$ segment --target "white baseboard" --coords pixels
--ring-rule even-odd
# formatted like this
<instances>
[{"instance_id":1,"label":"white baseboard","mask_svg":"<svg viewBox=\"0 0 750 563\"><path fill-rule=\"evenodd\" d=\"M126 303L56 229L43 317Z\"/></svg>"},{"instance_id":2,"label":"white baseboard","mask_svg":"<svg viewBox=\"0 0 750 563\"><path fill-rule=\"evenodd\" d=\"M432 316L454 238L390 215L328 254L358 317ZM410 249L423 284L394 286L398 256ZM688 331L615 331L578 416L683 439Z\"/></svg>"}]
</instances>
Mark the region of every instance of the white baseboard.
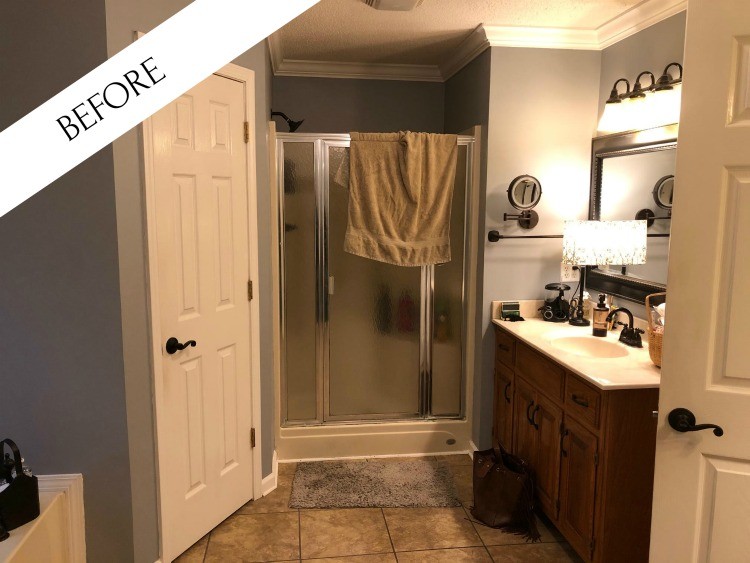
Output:
<instances>
[{"instance_id":1,"label":"white baseboard","mask_svg":"<svg viewBox=\"0 0 750 563\"><path fill-rule=\"evenodd\" d=\"M66 505L68 530L68 540L69 560L74 563L85 563L86 559L85 528L85 523L83 489L83 476L79 474L70 474L66 475L38 475L39 492L60 492L64 494L64 501Z\"/></svg>"},{"instance_id":2,"label":"white baseboard","mask_svg":"<svg viewBox=\"0 0 750 563\"><path fill-rule=\"evenodd\" d=\"M349 460L370 459L380 459L422 457L435 456L462 455L460 454L472 455L472 451L468 450L457 450L437 452L417 452L402 454L388 454L360 455L344 456L326 457L304 458L283 460L279 463L293 463L306 462L329 461Z\"/></svg>"},{"instance_id":3,"label":"white baseboard","mask_svg":"<svg viewBox=\"0 0 750 563\"><path fill-rule=\"evenodd\" d=\"M266 496L278 487L278 460L277 453L274 449L273 457L272 466L272 473L262 479L262 487L261 485L262 496Z\"/></svg>"}]
</instances>

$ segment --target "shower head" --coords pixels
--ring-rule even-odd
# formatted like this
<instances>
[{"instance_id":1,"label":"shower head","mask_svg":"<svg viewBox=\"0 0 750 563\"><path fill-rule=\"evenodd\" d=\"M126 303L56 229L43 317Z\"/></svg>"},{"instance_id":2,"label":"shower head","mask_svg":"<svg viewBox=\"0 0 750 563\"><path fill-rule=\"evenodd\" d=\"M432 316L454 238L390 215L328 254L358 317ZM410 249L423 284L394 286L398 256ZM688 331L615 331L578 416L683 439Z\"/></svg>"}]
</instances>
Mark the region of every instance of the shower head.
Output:
<instances>
[{"instance_id":1,"label":"shower head","mask_svg":"<svg viewBox=\"0 0 750 563\"><path fill-rule=\"evenodd\" d=\"M305 120L295 121L291 120L287 115L282 112L273 112L272 110L271 117L278 116L285 120L289 127L289 132L295 132L303 124Z\"/></svg>"}]
</instances>

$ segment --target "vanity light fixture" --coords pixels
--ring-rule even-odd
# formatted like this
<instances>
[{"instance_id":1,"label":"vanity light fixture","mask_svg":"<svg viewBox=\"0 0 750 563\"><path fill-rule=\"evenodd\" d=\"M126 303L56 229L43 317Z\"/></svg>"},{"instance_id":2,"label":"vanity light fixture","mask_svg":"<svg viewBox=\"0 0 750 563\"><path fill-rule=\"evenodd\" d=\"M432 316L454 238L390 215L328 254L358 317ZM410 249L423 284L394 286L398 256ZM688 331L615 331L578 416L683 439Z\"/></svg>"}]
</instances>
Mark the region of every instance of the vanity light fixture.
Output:
<instances>
[{"instance_id":1,"label":"vanity light fixture","mask_svg":"<svg viewBox=\"0 0 750 563\"><path fill-rule=\"evenodd\" d=\"M624 78L619 78L614 84L609 97L606 101L604 110L598 126L599 131L608 132L613 132L625 130L630 128L628 116L629 115L629 97L631 93L630 82ZM621 93L618 90L618 86L621 82L625 84L625 91ZM624 100L628 100L625 104Z\"/></svg>"},{"instance_id":2,"label":"vanity light fixture","mask_svg":"<svg viewBox=\"0 0 750 563\"><path fill-rule=\"evenodd\" d=\"M643 71L637 77L631 90L629 82L624 78L618 79L614 84L610 96L606 101L604 111L599 123L598 130L605 133L610 133L649 128L679 122L682 76L683 66L679 63L674 62L667 65L658 80L651 71ZM646 75L652 80L648 86L642 86L641 79ZM626 90L621 93L617 89L620 82L626 83ZM669 72L674 66L679 72L676 78Z\"/></svg>"},{"instance_id":3,"label":"vanity light fixture","mask_svg":"<svg viewBox=\"0 0 750 563\"><path fill-rule=\"evenodd\" d=\"M653 87L654 92L669 90L673 90L675 86L682 83L683 68L681 64L676 62L672 62L666 66L661 76ZM678 68L680 74L674 80L669 72L669 69L674 66Z\"/></svg>"}]
</instances>

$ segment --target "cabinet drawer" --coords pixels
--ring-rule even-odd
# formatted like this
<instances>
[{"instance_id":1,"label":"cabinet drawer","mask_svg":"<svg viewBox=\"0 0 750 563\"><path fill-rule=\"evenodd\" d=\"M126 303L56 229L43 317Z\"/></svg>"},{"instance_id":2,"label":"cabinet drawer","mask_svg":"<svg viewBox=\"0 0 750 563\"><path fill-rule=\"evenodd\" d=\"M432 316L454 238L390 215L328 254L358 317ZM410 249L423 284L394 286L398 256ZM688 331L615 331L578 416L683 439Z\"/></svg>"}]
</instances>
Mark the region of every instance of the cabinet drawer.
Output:
<instances>
[{"instance_id":1,"label":"cabinet drawer","mask_svg":"<svg viewBox=\"0 0 750 563\"><path fill-rule=\"evenodd\" d=\"M501 329L495 329L496 343L496 360L504 364L512 369L514 363L516 351L516 339L511 335Z\"/></svg>"},{"instance_id":2,"label":"cabinet drawer","mask_svg":"<svg viewBox=\"0 0 750 563\"><path fill-rule=\"evenodd\" d=\"M550 398L559 401L563 401L564 370L559 366L524 344L519 343L517 346L516 361L516 373L521 375Z\"/></svg>"},{"instance_id":3,"label":"cabinet drawer","mask_svg":"<svg viewBox=\"0 0 750 563\"><path fill-rule=\"evenodd\" d=\"M566 380L565 403L566 411L573 415L580 420L591 424L593 427L598 428L601 399L601 393L593 387L585 383L572 374L568 374Z\"/></svg>"}]
</instances>

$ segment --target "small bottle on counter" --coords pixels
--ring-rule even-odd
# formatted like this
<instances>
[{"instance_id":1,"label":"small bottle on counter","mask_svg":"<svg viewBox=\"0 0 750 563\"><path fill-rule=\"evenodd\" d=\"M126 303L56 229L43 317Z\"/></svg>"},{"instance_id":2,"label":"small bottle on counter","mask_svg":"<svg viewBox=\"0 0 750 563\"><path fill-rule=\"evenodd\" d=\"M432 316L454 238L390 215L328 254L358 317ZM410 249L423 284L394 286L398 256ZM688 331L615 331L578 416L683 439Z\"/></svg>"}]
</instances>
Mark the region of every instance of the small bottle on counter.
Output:
<instances>
[{"instance_id":1,"label":"small bottle on counter","mask_svg":"<svg viewBox=\"0 0 750 563\"><path fill-rule=\"evenodd\" d=\"M606 294L599 294L599 302L593 310L593 317L592 322L593 332L593 336L602 337L606 337L608 332L607 317L609 313L609 308L606 303Z\"/></svg>"}]
</instances>

